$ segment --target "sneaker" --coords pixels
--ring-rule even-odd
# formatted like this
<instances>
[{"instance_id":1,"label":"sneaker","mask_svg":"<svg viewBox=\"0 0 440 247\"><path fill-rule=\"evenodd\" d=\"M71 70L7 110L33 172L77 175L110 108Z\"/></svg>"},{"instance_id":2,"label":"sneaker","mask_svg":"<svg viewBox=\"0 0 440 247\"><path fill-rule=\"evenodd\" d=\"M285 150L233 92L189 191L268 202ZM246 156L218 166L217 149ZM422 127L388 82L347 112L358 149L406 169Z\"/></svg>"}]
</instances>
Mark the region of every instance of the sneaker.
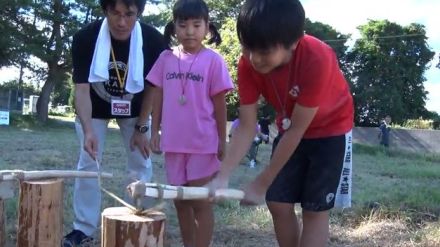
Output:
<instances>
[{"instance_id":1,"label":"sneaker","mask_svg":"<svg viewBox=\"0 0 440 247\"><path fill-rule=\"evenodd\" d=\"M93 238L86 235L81 231L79 230L74 230L68 234L63 238L61 247L93 247L94 243Z\"/></svg>"},{"instance_id":2,"label":"sneaker","mask_svg":"<svg viewBox=\"0 0 440 247\"><path fill-rule=\"evenodd\" d=\"M251 160L249 164L250 169L251 168L255 168L255 164L256 164L255 160Z\"/></svg>"}]
</instances>

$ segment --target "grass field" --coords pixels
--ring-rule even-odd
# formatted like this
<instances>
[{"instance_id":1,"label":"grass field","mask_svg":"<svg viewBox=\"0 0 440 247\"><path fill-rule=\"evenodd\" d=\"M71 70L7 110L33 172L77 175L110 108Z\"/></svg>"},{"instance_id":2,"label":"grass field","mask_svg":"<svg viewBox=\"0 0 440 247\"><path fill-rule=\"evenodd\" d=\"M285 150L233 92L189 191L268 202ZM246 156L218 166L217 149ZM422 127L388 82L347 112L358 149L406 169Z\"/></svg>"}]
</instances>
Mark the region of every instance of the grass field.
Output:
<instances>
[{"instance_id":1,"label":"grass field","mask_svg":"<svg viewBox=\"0 0 440 247\"><path fill-rule=\"evenodd\" d=\"M432 154L419 154L359 145L355 145L353 163L353 207L345 211L335 210L331 212L331 234L329 246L432 246L440 246L440 157ZM30 118L12 120L12 126L0 126L0 170L7 169L39 170L54 169L75 170L79 145L71 122L51 120L48 124L42 125ZM266 247L277 246L269 213L265 206L253 207L239 207L238 202L225 202L215 206L216 218L216 226L213 247L261 246ZM104 171L114 173L114 179L103 181L103 186L121 196L123 185L125 166L125 157L124 150L120 143L120 137L117 129L109 129L102 166ZM242 184L254 177L267 162L270 154L270 145L262 145L258 156L259 164L253 169L246 166L247 160L243 160L231 179L231 187L240 188ZM170 201L164 210L168 218L166 233L167 245L171 247L181 246L179 232L174 210ZM7 230L8 246L15 246L17 198L6 200ZM72 213L72 190L73 180L65 180L64 232L71 231ZM163 157L157 155L152 158L155 171L154 181L165 183L163 168ZM121 206L108 196L103 196L103 207Z\"/></svg>"}]
</instances>

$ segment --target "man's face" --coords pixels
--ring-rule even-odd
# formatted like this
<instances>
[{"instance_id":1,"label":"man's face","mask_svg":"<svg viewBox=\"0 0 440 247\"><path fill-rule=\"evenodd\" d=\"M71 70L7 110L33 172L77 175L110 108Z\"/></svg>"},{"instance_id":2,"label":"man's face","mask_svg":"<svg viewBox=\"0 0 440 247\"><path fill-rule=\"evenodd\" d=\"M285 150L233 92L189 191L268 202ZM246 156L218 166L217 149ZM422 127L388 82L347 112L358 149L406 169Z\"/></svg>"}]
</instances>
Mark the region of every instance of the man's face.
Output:
<instances>
[{"instance_id":1,"label":"man's face","mask_svg":"<svg viewBox=\"0 0 440 247\"><path fill-rule=\"evenodd\" d=\"M130 36L136 22L138 14L138 9L136 5L132 5L128 7L121 1L117 1L114 7L109 6L107 9L105 14L107 18L110 31L111 34L114 39L122 41L128 40Z\"/></svg>"},{"instance_id":2,"label":"man's face","mask_svg":"<svg viewBox=\"0 0 440 247\"><path fill-rule=\"evenodd\" d=\"M266 74L279 67L289 62L291 58L292 54L292 50L296 48L296 43L291 46L292 47L287 48L282 45L277 45L265 50L249 50L242 46L242 51L244 56L249 60L255 70L260 73Z\"/></svg>"}]
</instances>

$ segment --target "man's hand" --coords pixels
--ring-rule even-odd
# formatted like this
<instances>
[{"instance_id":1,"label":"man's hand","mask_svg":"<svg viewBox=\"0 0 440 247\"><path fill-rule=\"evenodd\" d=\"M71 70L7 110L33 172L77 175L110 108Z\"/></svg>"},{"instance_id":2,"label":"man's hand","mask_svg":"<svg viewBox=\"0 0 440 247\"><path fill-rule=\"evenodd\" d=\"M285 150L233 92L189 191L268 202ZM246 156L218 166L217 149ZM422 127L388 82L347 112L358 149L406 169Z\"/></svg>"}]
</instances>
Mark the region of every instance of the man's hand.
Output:
<instances>
[{"instance_id":1,"label":"man's hand","mask_svg":"<svg viewBox=\"0 0 440 247\"><path fill-rule=\"evenodd\" d=\"M94 133L84 133L84 149L92 158L92 159L96 160L97 156L98 148L98 141Z\"/></svg>"},{"instance_id":2,"label":"man's hand","mask_svg":"<svg viewBox=\"0 0 440 247\"><path fill-rule=\"evenodd\" d=\"M135 130L130 140L130 147L131 151L134 151L136 147L137 147L140 152L145 159L148 159L150 154L150 147L148 139L145 133L140 133L139 131Z\"/></svg>"},{"instance_id":3,"label":"man's hand","mask_svg":"<svg viewBox=\"0 0 440 247\"><path fill-rule=\"evenodd\" d=\"M215 192L217 189L228 188L229 179L227 176L223 176L219 173L206 185L205 185L209 190L210 195L210 199L208 200L212 201L216 200L217 201L223 199L221 198L215 198Z\"/></svg>"}]
</instances>

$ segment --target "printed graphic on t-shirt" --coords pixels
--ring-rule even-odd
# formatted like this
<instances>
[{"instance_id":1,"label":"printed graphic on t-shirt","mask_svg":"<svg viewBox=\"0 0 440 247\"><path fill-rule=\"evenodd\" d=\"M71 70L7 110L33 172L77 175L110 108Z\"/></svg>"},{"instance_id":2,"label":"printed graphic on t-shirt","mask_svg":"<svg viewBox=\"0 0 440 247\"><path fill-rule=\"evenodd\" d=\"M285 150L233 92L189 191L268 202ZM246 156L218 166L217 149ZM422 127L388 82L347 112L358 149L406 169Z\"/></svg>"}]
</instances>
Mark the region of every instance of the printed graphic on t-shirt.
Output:
<instances>
[{"instance_id":1,"label":"printed graphic on t-shirt","mask_svg":"<svg viewBox=\"0 0 440 247\"><path fill-rule=\"evenodd\" d=\"M201 83L204 81L204 77L202 75L194 73L195 72L186 72L186 76L184 78L184 72L170 72L166 74L166 80L183 80L197 82Z\"/></svg>"},{"instance_id":2,"label":"printed graphic on t-shirt","mask_svg":"<svg viewBox=\"0 0 440 247\"><path fill-rule=\"evenodd\" d=\"M93 83L91 84L93 88L100 98L101 98L107 102L110 103L112 99L120 99L124 100L131 101L133 97L133 94L128 93L125 89L126 76L124 77L128 66L124 63L117 60L116 65L119 71L120 81L119 81L117 73L115 67L115 63L110 61L108 65L109 71L109 80L102 83ZM123 87L122 89L120 83L124 83Z\"/></svg>"}]
</instances>

